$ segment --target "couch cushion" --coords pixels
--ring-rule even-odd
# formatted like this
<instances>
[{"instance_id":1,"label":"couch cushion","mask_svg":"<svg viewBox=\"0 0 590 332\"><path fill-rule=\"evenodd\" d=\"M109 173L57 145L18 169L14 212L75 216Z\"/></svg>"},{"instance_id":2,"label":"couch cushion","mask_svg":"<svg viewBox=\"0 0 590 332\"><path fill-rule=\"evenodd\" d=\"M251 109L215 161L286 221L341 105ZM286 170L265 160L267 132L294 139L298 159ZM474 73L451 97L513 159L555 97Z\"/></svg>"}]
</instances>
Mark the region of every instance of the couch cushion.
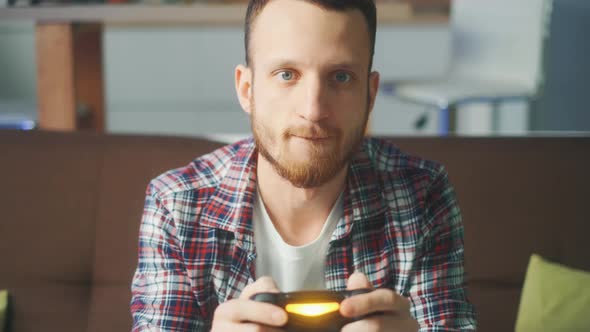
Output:
<instances>
[{"instance_id":1,"label":"couch cushion","mask_svg":"<svg viewBox=\"0 0 590 332\"><path fill-rule=\"evenodd\" d=\"M23 284L19 286L15 286L10 289L13 308L11 324L12 331L25 332L52 331L86 331L87 327L88 310L90 297L88 285L77 283L54 282L39 284Z\"/></svg>"},{"instance_id":2,"label":"couch cushion","mask_svg":"<svg viewBox=\"0 0 590 332\"><path fill-rule=\"evenodd\" d=\"M590 272L568 268L563 265L552 263L537 255L533 255L528 266L517 318L516 332L556 331L569 332L590 331L590 318L589 314L590 304Z\"/></svg>"},{"instance_id":3,"label":"couch cushion","mask_svg":"<svg viewBox=\"0 0 590 332\"><path fill-rule=\"evenodd\" d=\"M8 322L8 313L9 315L8 308L8 292L5 290L0 290L0 332L4 332L5 328Z\"/></svg>"}]
</instances>

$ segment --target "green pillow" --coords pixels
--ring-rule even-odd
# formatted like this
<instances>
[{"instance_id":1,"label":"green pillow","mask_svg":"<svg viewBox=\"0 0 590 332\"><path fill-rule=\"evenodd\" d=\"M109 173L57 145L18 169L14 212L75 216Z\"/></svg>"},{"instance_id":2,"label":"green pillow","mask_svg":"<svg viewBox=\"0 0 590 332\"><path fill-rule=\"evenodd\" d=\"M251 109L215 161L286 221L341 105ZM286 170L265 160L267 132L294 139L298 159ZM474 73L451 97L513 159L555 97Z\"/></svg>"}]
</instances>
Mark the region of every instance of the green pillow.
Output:
<instances>
[{"instance_id":1,"label":"green pillow","mask_svg":"<svg viewBox=\"0 0 590 332\"><path fill-rule=\"evenodd\" d=\"M0 290L0 332L4 331L4 329L6 322L6 318L8 306L8 292L4 290Z\"/></svg>"},{"instance_id":2,"label":"green pillow","mask_svg":"<svg viewBox=\"0 0 590 332\"><path fill-rule=\"evenodd\" d=\"M558 264L549 262L537 255L533 254L529 263L526 275L516 322L516 332L535 332L539 331L550 332L585 332L590 331L590 272L574 269Z\"/></svg>"}]
</instances>

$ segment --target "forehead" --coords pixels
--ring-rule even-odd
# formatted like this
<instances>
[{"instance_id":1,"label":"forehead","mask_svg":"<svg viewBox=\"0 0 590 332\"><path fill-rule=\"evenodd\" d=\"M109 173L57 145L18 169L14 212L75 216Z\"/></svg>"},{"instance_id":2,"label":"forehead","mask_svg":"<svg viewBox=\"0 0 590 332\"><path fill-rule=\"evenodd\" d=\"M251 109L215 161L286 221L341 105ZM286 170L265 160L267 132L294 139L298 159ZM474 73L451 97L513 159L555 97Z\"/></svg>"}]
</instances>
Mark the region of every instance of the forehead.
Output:
<instances>
[{"instance_id":1,"label":"forehead","mask_svg":"<svg viewBox=\"0 0 590 332\"><path fill-rule=\"evenodd\" d=\"M298 0L272 0L263 9L255 20L251 30L250 50L251 56L257 66L278 59L290 60L299 63L317 64L327 62L354 62L368 65L370 54L370 45L368 29L364 16L359 10L349 9L343 11L323 8L309 2Z\"/></svg>"}]
</instances>

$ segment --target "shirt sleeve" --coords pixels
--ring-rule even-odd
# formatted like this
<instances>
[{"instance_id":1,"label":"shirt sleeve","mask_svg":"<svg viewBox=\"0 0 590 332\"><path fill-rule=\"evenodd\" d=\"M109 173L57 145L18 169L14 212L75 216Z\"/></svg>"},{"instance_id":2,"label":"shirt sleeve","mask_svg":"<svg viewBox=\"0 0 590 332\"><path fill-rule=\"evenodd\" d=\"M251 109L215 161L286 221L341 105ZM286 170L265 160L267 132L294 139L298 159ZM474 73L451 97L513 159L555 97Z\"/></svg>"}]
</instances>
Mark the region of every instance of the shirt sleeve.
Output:
<instances>
[{"instance_id":1,"label":"shirt sleeve","mask_svg":"<svg viewBox=\"0 0 590 332\"><path fill-rule=\"evenodd\" d=\"M412 303L412 313L419 323L421 331L474 331L476 327L476 315L474 307L467 299L464 278L464 252L462 219L453 187L449 184L447 172L442 168L435 178L426 195L424 221L422 225L422 245L418 252L416 268L410 282L411 287L409 296Z\"/></svg>"},{"instance_id":2,"label":"shirt sleeve","mask_svg":"<svg viewBox=\"0 0 590 332\"><path fill-rule=\"evenodd\" d=\"M138 263L131 285L132 297L130 308L133 320L132 332L147 331L202 331L207 329L205 320L198 317L207 317L200 309L197 304L177 240L175 224L171 215L155 192L153 184L149 184L147 191L143 214L139 234Z\"/></svg>"}]
</instances>

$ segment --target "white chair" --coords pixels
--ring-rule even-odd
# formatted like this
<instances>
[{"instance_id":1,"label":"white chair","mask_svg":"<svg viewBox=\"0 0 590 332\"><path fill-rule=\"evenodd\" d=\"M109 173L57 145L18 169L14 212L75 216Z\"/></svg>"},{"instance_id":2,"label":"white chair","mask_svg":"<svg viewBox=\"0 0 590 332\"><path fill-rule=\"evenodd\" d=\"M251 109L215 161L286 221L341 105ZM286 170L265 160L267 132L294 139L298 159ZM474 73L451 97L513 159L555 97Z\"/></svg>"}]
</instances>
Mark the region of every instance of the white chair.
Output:
<instances>
[{"instance_id":1,"label":"white chair","mask_svg":"<svg viewBox=\"0 0 590 332\"><path fill-rule=\"evenodd\" d=\"M451 24L453 43L451 64L447 76L439 80L428 82L384 82L382 92L391 94L399 99L437 108L440 112L439 135L447 135L456 131L457 112L467 105L484 104L492 108L492 132L498 131L500 106L506 103L517 102L527 105L529 101L535 94L541 78L541 62L544 31L548 25L549 16L552 0L495 0L491 1L453 0L451 12Z\"/></svg>"}]
</instances>

